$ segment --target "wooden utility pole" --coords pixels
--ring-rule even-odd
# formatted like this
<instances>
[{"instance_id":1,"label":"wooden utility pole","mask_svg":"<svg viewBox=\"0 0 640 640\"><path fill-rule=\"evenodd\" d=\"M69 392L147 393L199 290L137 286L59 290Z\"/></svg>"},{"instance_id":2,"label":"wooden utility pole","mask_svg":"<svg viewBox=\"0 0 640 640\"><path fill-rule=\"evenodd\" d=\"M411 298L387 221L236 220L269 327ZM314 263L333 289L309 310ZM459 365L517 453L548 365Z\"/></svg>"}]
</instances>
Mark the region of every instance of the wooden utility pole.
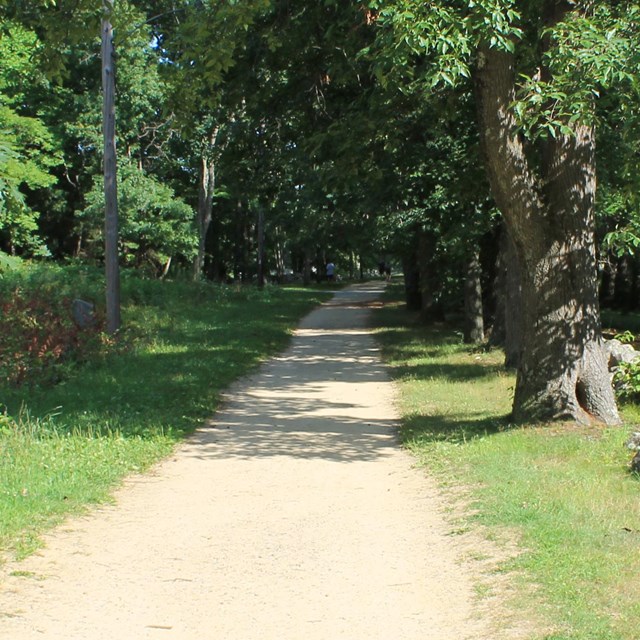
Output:
<instances>
[{"instance_id":1,"label":"wooden utility pole","mask_svg":"<svg viewBox=\"0 0 640 640\"><path fill-rule=\"evenodd\" d=\"M106 281L106 313L107 333L112 334L117 332L121 325L120 302L120 286L118 244L118 211L115 121L115 76L113 42L113 33L111 18L114 7L114 0L103 0L102 41L101 54L102 62L104 156L103 161L105 205L105 259Z\"/></svg>"}]
</instances>

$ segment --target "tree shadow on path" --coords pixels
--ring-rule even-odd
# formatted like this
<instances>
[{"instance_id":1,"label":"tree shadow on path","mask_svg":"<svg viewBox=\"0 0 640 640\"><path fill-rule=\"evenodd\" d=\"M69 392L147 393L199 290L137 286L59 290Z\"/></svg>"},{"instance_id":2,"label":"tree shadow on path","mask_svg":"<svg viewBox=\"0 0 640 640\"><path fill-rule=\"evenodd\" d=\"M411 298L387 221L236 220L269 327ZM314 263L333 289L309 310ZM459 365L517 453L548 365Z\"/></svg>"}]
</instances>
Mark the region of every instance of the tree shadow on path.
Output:
<instances>
[{"instance_id":1,"label":"tree shadow on path","mask_svg":"<svg viewBox=\"0 0 640 640\"><path fill-rule=\"evenodd\" d=\"M371 461L397 451L396 416L393 408L390 378L380 360L376 343L366 328L369 310L382 290L378 282L373 285L358 285L339 291L333 299L310 314L302 321L287 351L265 364L260 371L229 392L223 407L205 429L199 430L188 442L185 454L198 458L253 459L282 457L304 459L323 459L336 462Z\"/></svg>"}]
</instances>

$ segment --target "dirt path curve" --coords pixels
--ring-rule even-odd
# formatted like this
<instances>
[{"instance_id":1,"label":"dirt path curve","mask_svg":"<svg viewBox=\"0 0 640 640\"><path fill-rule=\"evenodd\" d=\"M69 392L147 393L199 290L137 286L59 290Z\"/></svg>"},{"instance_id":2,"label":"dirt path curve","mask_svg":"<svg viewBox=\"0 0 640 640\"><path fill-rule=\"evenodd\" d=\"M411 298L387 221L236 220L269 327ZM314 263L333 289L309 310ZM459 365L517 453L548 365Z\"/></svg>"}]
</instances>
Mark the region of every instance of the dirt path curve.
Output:
<instances>
[{"instance_id":1,"label":"dirt path curve","mask_svg":"<svg viewBox=\"0 0 640 640\"><path fill-rule=\"evenodd\" d=\"M379 359L375 343L365 328L368 305L380 294L380 285L373 283L348 288L304 319L289 349L230 392L224 407L209 424L150 475L131 479L116 493L116 504L71 521L47 538L45 550L17 565L2 568L0 599L0 638L8 640L135 640L147 638L177 640L456 640L493 638L473 614L471 581L456 557L446 525L439 514L440 499L434 488L396 443L391 384Z\"/></svg>"}]
</instances>

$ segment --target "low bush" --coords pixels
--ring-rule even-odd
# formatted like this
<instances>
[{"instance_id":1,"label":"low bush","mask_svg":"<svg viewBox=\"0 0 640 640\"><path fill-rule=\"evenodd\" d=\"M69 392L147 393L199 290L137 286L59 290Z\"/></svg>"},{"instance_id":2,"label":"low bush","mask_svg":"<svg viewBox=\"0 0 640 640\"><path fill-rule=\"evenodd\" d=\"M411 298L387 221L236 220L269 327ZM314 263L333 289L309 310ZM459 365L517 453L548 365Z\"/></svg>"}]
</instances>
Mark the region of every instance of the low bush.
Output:
<instances>
[{"instance_id":1,"label":"low bush","mask_svg":"<svg viewBox=\"0 0 640 640\"><path fill-rule=\"evenodd\" d=\"M624 402L631 402L640 400L640 362L636 361L632 362L621 362L616 367L613 380L616 393L618 399Z\"/></svg>"},{"instance_id":2,"label":"low bush","mask_svg":"<svg viewBox=\"0 0 640 640\"><path fill-rule=\"evenodd\" d=\"M57 297L46 292L28 291L18 288L12 291L9 298L0 300L0 378L3 383L15 386L26 384L53 384L64 378L65 370L75 363L88 359L102 348L106 342L103 336L104 318L97 313L90 325L81 328L73 319L72 300L66 297Z\"/></svg>"}]
</instances>

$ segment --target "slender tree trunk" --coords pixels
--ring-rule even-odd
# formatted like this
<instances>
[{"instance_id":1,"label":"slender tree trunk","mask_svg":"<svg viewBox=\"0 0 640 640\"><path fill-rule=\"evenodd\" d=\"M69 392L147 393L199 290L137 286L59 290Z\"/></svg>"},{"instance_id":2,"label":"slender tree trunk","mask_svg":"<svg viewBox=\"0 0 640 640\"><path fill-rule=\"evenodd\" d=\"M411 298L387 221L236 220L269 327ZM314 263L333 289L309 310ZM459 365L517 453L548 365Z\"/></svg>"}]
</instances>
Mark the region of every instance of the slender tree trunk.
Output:
<instances>
[{"instance_id":1,"label":"slender tree trunk","mask_svg":"<svg viewBox=\"0 0 640 640\"><path fill-rule=\"evenodd\" d=\"M411 311L420 311L422 306L420 286L420 277L415 252L410 255L403 258L402 264L404 280L405 298L407 309Z\"/></svg>"},{"instance_id":2,"label":"slender tree trunk","mask_svg":"<svg viewBox=\"0 0 640 640\"><path fill-rule=\"evenodd\" d=\"M627 311L632 290L632 276L628 256L623 256L617 259L617 267L615 276L614 291L615 289L614 304L615 308Z\"/></svg>"},{"instance_id":3,"label":"slender tree trunk","mask_svg":"<svg viewBox=\"0 0 640 640\"><path fill-rule=\"evenodd\" d=\"M304 253L303 278L303 284L305 287L310 285L311 281L311 253L308 248L305 248Z\"/></svg>"},{"instance_id":4,"label":"slender tree trunk","mask_svg":"<svg viewBox=\"0 0 640 640\"><path fill-rule=\"evenodd\" d=\"M161 274L160 277L161 280L165 278L168 274L170 267L171 267L172 257L169 257L165 263Z\"/></svg>"},{"instance_id":5,"label":"slender tree trunk","mask_svg":"<svg viewBox=\"0 0 640 640\"><path fill-rule=\"evenodd\" d=\"M102 46L101 50L102 64L104 164L105 220L105 265L106 287L106 329L109 334L115 334L121 326L119 261L118 250L118 213L115 112L115 76L113 46L113 33L110 18L113 8L113 0L103 0L103 7L105 15L102 21Z\"/></svg>"},{"instance_id":6,"label":"slender tree trunk","mask_svg":"<svg viewBox=\"0 0 640 640\"><path fill-rule=\"evenodd\" d=\"M496 314L490 340L490 345L502 347L505 353L505 367L516 369L519 363L522 346L522 297L520 272L518 259L513 241L510 236L506 226L502 225L500 233L499 248L497 263L497 272L495 285L496 299Z\"/></svg>"},{"instance_id":7,"label":"slender tree trunk","mask_svg":"<svg viewBox=\"0 0 640 640\"><path fill-rule=\"evenodd\" d=\"M421 304L420 317L425 322L440 321L444 320L444 314L441 306L436 299L436 289L434 284L437 280L433 267L434 263L433 258L434 247L435 243L431 233L422 230L418 232L418 246L417 261L419 276Z\"/></svg>"},{"instance_id":8,"label":"slender tree trunk","mask_svg":"<svg viewBox=\"0 0 640 640\"><path fill-rule=\"evenodd\" d=\"M516 369L520 362L523 340L523 311L521 277L519 262L514 243L506 227L500 244L503 257L505 274L505 298L504 302L505 312L505 335L504 346L506 367Z\"/></svg>"},{"instance_id":9,"label":"slender tree trunk","mask_svg":"<svg viewBox=\"0 0 640 640\"><path fill-rule=\"evenodd\" d=\"M193 269L194 280L198 280L201 276L205 259L206 238L212 219L212 211L215 188L215 162L213 154L219 130L216 126L211 133L202 154L199 173L199 182L198 205L196 221L198 232L198 252L194 261Z\"/></svg>"},{"instance_id":10,"label":"slender tree trunk","mask_svg":"<svg viewBox=\"0 0 640 640\"><path fill-rule=\"evenodd\" d=\"M283 246L281 239L280 228L275 228L275 237L274 248L277 277L279 283L283 283L285 280L285 258Z\"/></svg>"},{"instance_id":11,"label":"slender tree trunk","mask_svg":"<svg viewBox=\"0 0 640 640\"><path fill-rule=\"evenodd\" d=\"M236 206L235 233L234 254L234 281L239 282L244 280L246 268L245 252L245 232L244 213L242 200L238 199Z\"/></svg>"},{"instance_id":12,"label":"slender tree trunk","mask_svg":"<svg viewBox=\"0 0 640 640\"><path fill-rule=\"evenodd\" d=\"M265 223L264 216L264 209L260 204L258 210L257 235L257 283L259 288L263 288L265 283L265 252L264 248L265 232L264 227Z\"/></svg>"},{"instance_id":13,"label":"slender tree trunk","mask_svg":"<svg viewBox=\"0 0 640 640\"><path fill-rule=\"evenodd\" d=\"M593 418L606 423L619 423L619 418L609 375L600 326L594 234L594 204L595 184L593 131L587 126L575 126L575 135L549 142L541 164L543 175L537 175L529 162L511 110L514 99L515 74L512 54L486 46L481 48L476 79L480 131L492 192L509 228L521 266L523 321L523 342L512 413L517 421L568 419L586 422Z\"/></svg>"},{"instance_id":14,"label":"slender tree trunk","mask_svg":"<svg viewBox=\"0 0 640 640\"><path fill-rule=\"evenodd\" d=\"M418 261L419 241L419 232L415 230L408 246L401 256L402 269L404 281L405 299L407 310L412 311L420 311L422 307L422 297L420 286L420 273ZM381 256L378 261L378 268L383 272L379 274L384 277L383 268L380 267L380 262L384 262Z\"/></svg>"},{"instance_id":15,"label":"slender tree trunk","mask_svg":"<svg viewBox=\"0 0 640 640\"><path fill-rule=\"evenodd\" d=\"M600 304L605 307L614 305L615 287L615 277L617 269L617 266L614 261L615 257L605 254L603 267L600 272Z\"/></svg>"},{"instance_id":16,"label":"slender tree trunk","mask_svg":"<svg viewBox=\"0 0 640 640\"><path fill-rule=\"evenodd\" d=\"M464 294L465 306L465 315L464 342L471 344L481 344L484 340L484 326L483 311L482 288L481 280L482 272L479 248L475 248L468 260Z\"/></svg>"}]
</instances>

